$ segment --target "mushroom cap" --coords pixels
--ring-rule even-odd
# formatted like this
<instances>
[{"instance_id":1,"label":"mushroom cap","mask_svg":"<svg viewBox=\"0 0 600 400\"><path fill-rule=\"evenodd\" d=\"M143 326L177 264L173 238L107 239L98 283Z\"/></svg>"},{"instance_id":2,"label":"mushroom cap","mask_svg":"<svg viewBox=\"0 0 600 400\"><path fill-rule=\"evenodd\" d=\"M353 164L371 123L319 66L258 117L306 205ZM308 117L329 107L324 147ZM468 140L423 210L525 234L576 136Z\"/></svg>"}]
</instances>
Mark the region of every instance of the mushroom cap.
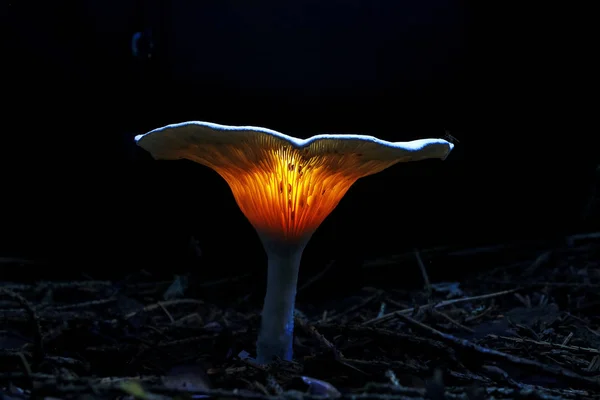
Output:
<instances>
[{"instance_id":1,"label":"mushroom cap","mask_svg":"<svg viewBox=\"0 0 600 400\"><path fill-rule=\"evenodd\" d=\"M193 121L165 126L135 137L137 144L149 152L156 159L187 159L212 168L227 181L240 208L261 236L280 241L294 241L309 237L336 206L353 183L359 178L379 172L399 162L417 161L432 158L445 159L454 146L444 139L424 139L406 142L390 142L363 135L317 135L307 139L299 139L270 129L248 126L228 126L205 122Z\"/></svg>"}]
</instances>

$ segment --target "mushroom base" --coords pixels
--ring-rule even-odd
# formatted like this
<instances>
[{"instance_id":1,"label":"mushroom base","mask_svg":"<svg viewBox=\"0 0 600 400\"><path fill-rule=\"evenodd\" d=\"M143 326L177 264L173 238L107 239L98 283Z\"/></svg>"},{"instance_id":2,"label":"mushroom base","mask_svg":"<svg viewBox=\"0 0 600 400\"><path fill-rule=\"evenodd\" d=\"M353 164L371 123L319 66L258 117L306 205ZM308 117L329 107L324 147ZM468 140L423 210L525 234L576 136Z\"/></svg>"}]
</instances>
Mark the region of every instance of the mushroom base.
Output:
<instances>
[{"instance_id":1,"label":"mushroom base","mask_svg":"<svg viewBox=\"0 0 600 400\"><path fill-rule=\"evenodd\" d=\"M292 345L293 341L295 299L300 261L306 243L296 244L278 243L262 240L268 257L268 272L267 289L262 312L261 324L257 344L257 361L262 364L270 363L275 357L290 361L293 355Z\"/></svg>"}]
</instances>

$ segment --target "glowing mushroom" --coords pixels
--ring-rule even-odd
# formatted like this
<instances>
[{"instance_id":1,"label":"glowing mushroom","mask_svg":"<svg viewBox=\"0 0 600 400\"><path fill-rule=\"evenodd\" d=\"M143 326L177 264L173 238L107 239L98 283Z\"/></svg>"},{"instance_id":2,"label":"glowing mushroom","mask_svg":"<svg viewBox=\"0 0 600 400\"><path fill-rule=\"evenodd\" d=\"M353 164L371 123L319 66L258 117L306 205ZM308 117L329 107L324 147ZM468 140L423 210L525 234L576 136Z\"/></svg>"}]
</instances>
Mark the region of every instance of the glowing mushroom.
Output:
<instances>
[{"instance_id":1,"label":"glowing mushroom","mask_svg":"<svg viewBox=\"0 0 600 400\"><path fill-rule=\"evenodd\" d=\"M212 168L227 181L238 205L258 233L268 257L268 279L257 346L257 361L265 364L276 356L289 361L292 357L293 317L298 273L302 253L312 234L336 206L354 182L359 178L379 172L397 163L434 158L445 159L454 145L442 139L428 139L394 143L363 135L317 135L305 140L295 138L269 129L249 126L227 126L204 122L187 122L166 126L136 137L137 144L151 153L155 159L188 159Z\"/></svg>"}]
</instances>

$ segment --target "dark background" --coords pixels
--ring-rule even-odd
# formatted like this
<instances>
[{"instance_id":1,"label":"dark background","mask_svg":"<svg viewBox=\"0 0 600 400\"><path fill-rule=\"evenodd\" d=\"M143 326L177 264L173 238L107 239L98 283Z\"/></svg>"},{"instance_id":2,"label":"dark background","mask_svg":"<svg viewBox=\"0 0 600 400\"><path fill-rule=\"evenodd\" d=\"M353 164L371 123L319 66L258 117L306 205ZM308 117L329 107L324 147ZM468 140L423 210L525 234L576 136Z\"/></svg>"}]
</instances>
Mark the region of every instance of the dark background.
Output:
<instances>
[{"instance_id":1,"label":"dark background","mask_svg":"<svg viewBox=\"0 0 600 400\"><path fill-rule=\"evenodd\" d=\"M453 0L395 2L386 0L300 1L102 1L92 0L44 2L2 0L0 13L3 107L0 146L2 168L0 256L38 260L43 266L37 276L64 276L75 270L102 276L144 268L169 274L201 269L206 276L260 271L265 257L254 231L238 209L225 182L213 171L186 161L157 162L132 142L135 135L166 124L190 120L262 126L300 137L326 132L364 133L395 141L452 135L459 141L447 160L397 165L375 176L359 180L314 236L305 254L304 271L319 270L331 259L339 260L350 271L366 260L417 248L451 244L469 246L535 238L555 241L568 232L593 230L598 224L598 214L585 211L597 178L598 152L589 141L576 107L579 73L569 16L562 10L486 3L485 7ZM140 41L141 56L132 55L132 35L140 30L155 45L149 52ZM198 261L188 246L192 236L198 240L203 254Z\"/></svg>"}]
</instances>

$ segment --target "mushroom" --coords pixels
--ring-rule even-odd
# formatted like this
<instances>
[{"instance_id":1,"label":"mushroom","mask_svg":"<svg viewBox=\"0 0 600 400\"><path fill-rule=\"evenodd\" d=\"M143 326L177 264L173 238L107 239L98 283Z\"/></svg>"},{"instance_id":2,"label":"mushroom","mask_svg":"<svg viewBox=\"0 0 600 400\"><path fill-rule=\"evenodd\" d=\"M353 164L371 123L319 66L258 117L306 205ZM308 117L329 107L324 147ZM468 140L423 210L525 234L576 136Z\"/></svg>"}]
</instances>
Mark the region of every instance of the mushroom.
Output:
<instances>
[{"instance_id":1,"label":"mushroom","mask_svg":"<svg viewBox=\"0 0 600 400\"><path fill-rule=\"evenodd\" d=\"M229 126L203 122L185 122L169 125L135 137L136 142L156 159L187 159L212 168L226 180L240 209L257 231L268 257L268 278L257 345L257 363L269 363L275 356L285 360L292 360L295 295L300 262L303 251L313 233L336 206L354 182L359 178L379 172L397 163L434 158L445 159L454 145L442 139L425 139L406 142L387 142L371 136L355 135L319 135L306 139L298 139L269 129L249 126Z\"/></svg>"}]
</instances>

